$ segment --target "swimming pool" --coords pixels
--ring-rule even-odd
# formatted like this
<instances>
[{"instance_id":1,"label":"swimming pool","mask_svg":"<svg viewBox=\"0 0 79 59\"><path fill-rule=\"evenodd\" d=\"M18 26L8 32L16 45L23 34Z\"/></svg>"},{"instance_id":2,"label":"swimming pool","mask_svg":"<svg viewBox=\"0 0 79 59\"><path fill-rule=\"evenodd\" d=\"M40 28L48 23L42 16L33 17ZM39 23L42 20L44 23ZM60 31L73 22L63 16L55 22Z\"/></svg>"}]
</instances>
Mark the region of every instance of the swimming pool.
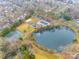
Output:
<instances>
[{"instance_id":1,"label":"swimming pool","mask_svg":"<svg viewBox=\"0 0 79 59\"><path fill-rule=\"evenodd\" d=\"M14 32L10 32L10 33L5 36L7 37L5 37L7 41L11 42L15 41L19 38L22 37L22 33L18 31L12 31Z\"/></svg>"}]
</instances>

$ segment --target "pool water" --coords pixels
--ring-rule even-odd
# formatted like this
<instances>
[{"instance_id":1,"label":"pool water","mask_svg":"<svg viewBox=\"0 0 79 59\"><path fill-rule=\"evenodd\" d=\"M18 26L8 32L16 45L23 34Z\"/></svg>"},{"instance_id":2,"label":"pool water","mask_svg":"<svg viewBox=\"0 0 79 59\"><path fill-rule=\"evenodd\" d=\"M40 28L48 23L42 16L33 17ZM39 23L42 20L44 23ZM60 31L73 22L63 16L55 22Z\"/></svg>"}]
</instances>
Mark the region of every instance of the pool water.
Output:
<instances>
[{"instance_id":1,"label":"pool water","mask_svg":"<svg viewBox=\"0 0 79 59\"><path fill-rule=\"evenodd\" d=\"M19 38L22 37L22 33L18 31L12 31L14 32L10 32L10 33L5 36L7 37L5 37L7 41L11 42L15 41Z\"/></svg>"},{"instance_id":2,"label":"pool water","mask_svg":"<svg viewBox=\"0 0 79 59\"><path fill-rule=\"evenodd\" d=\"M52 50L54 49L55 50L58 52L60 52L70 44L72 43L75 38L75 34L74 33L70 28L66 27L62 26L64 27L52 28L54 29L41 30L37 32L34 32L33 35L37 44L39 44L39 45Z\"/></svg>"}]
</instances>

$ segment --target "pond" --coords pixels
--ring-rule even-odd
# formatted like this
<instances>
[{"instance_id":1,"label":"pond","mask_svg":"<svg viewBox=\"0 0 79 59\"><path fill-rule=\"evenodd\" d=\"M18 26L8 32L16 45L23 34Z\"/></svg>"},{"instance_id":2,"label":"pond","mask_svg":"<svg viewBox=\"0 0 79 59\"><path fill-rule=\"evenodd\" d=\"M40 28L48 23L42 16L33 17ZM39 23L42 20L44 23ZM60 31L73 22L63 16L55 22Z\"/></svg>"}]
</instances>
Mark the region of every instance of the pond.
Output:
<instances>
[{"instance_id":1,"label":"pond","mask_svg":"<svg viewBox=\"0 0 79 59\"><path fill-rule=\"evenodd\" d=\"M75 33L73 32L74 31L69 28L64 26L59 26L61 27L54 28L43 30L38 31L33 33L33 35L37 44L39 44L39 45L52 50L54 49L55 50L58 52L60 52L70 44L74 42L73 41L75 38Z\"/></svg>"}]
</instances>

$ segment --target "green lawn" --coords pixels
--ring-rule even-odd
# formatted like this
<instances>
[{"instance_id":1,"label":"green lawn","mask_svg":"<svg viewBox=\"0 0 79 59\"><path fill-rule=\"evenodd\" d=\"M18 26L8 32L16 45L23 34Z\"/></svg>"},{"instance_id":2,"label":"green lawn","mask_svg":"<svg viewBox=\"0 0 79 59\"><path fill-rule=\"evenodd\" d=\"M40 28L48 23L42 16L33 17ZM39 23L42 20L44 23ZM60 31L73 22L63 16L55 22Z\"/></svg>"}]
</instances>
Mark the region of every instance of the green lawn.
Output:
<instances>
[{"instance_id":1,"label":"green lawn","mask_svg":"<svg viewBox=\"0 0 79 59\"><path fill-rule=\"evenodd\" d=\"M35 59L35 57L32 53L32 55L29 55L29 52L27 47L26 46L22 46L20 49L23 59Z\"/></svg>"}]
</instances>

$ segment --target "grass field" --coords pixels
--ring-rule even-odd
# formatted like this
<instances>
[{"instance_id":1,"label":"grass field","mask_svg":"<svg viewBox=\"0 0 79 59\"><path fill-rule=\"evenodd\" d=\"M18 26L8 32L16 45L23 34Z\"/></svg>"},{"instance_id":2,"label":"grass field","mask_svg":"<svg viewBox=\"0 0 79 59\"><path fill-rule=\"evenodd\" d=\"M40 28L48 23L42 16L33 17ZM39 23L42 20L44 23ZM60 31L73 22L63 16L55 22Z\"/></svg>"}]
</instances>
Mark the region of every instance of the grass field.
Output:
<instances>
[{"instance_id":1,"label":"grass field","mask_svg":"<svg viewBox=\"0 0 79 59\"><path fill-rule=\"evenodd\" d=\"M26 31L29 32L33 32L35 29L29 25L25 23L23 24L22 24L18 27L17 28L18 30L22 32Z\"/></svg>"},{"instance_id":2,"label":"grass field","mask_svg":"<svg viewBox=\"0 0 79 59\"><path fill-rule=\"evenodd\" d=\"M41 50L35 46L33 44L33 46L35 50L35 55L36 59L64 59L64 57L62 55L58 54L55 53L51 54L42 50Z\"/></svg>"}]
</instances>

